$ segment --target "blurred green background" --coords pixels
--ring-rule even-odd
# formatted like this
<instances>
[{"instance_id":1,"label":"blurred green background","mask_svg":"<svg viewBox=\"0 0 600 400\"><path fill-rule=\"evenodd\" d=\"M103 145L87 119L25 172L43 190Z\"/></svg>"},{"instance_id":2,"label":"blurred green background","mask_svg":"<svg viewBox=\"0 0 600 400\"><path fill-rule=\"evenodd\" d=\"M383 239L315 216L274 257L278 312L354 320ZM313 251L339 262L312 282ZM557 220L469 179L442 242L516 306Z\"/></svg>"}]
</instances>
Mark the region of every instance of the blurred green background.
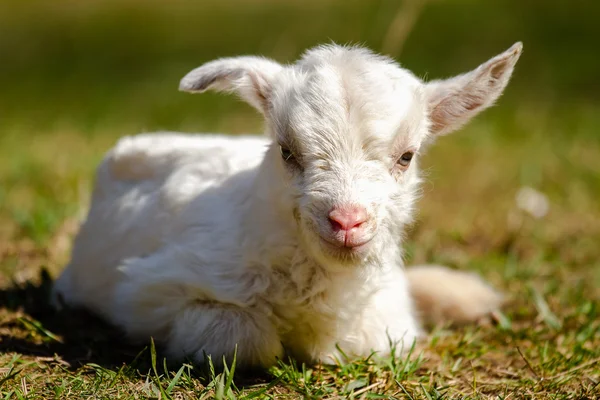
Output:
<instances>
[{"instance_id":1,"label":"blurred green background","mask_svg":"<svg viewBox=\"0 0 600 400\"><path fill-rule=\"evenodd\" d=\"M187 71L215 57L258 53L288 63L296 59L306 48L324 42L359 43L390 55L423 78L445 77L469 70L521 39L525 48L512 82L498 104L464 130L440 141L425 161L428 182L420 221L435 219L438 226L467 234L479 217L491 224L494 214L504 224L518 187L530 185L550 195L554 217L583 224L597 233L600 159L600 3L587 0L558 1L394 0L239 0L235 1L71 0L3 0L0 4L0 239L28 238L40 243L52 235L66 218L75 216L85 207L95 165L119 136L154 130L261 132L261 119L251 108L232 97L214 94L192 95L177 92L178 81ZM545 225L565 227L554 221Z\"/></svg>"},{"instance_id":2,"label":"blurred green background","mask_svg":"<svg viewBox=\"0 0 600 400\"><path fill-rule=\"evenodd\" d=\"M0 7L0 82L2 89L0 100L2 130L46 131L61 124L89 133L109 125L151 129L194 129L220 125L223 115L232 111L230 103L213 97L193 98L177 92L177 82L188 70L214 57L247 53L259 53L284 61L293 61L305 48L331 40L341 43L362 43L378 51L386 51L421 76L439 77L457 73L472 67L518 40L525 41L525 54L502 108L519 107L525 102L540 102L556 111L585 105L595 109L600 91L599 71L600 5L588 0L540 1L414 0L410 3L394 0L328 0L280 1L270 0L204 1L92 0L85 1L53 0L4 1ZM397 12L411 13L419 7L416 20L399 55L399 48L382 48Z\"/></svg>"}]
</instances>

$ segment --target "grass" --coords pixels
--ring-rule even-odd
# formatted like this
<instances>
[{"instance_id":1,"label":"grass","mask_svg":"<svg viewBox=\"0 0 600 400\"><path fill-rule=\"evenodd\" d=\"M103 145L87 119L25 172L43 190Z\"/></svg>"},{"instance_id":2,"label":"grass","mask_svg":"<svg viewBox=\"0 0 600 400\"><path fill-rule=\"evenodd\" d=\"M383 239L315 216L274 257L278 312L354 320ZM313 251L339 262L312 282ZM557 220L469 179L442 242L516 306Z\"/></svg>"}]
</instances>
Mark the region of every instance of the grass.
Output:
<instances>
[{"instance_id":1,"label":"grass","mask_svg":"<svg viewBox=\"0 0 600 400\"><path fill-rule=\"evenodd\" d=\"M437 326L408 353L381 360L377 355L342 366L300 365L288 360L267 371L252 374L236 371L234 365L219 373L189 364L164 363L160 347L128 345L121 333L85 311L58 315L46 302L51 282L67 262L72 239L87 207L95 166L118 137L140 131L161 129L234 132L260 131L260 119L248 108L229 98L214 95L190 96L176 93L176 81L189 69L214 56L247 52L265 53L286 61L294 57L305 47L329 38L339 41L361 41L378 50L396 9L394 1L292 2L285 6L266 0L236 6L178 0L175 8L154 1L141 12L136 0L89 2L74 8L72 1L36 2L33 8L14 2L0 2L0 34L0 52L13 55L0 64L0 183L0 399L99 398L298 398L517 399L521 398L594 399L600 396L600 152L597 74L600 58L591 51L599 28L588 5L545 5L543 16L534 2L515 6L511 0L487 3L470 0L427 4L403 48L403 63L418 72L440 77L465 70L520 39L526 46L514 80L498 105L460 132L439 139L422 161L426 180L416 223L410 229L406 243L408 264L435 263L478 272L507 295L504 311L491 322L462 327ZM548 214L538 219L518 207L514 197L522 187L532 187L544 194L551 205ZM222 26L229 34L218 37L209 34ZM304 23L309 17L314 26L308 31Z\"/></svg>"}]
</instances>

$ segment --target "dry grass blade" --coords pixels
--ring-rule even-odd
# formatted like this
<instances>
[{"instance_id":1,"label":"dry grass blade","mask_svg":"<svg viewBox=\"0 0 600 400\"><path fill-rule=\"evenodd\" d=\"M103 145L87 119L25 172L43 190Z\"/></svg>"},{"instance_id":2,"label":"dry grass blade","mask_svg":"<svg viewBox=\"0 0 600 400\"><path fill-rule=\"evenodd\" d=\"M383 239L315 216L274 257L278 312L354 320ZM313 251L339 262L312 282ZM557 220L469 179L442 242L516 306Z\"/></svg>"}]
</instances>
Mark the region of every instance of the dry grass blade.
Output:
<instances>
[{"instance_id":1,"label":"dry grass blade","mask_svg":"<svg viewBox=\"0 0 600 400\"><path fill-rule=\"evenodd\" d=\"M403 47L407 40L428 0L405 0L398 9L394 17L387 30L382 43L382 52L397 57L402 53Z\"/></svg>"}]
</instances>

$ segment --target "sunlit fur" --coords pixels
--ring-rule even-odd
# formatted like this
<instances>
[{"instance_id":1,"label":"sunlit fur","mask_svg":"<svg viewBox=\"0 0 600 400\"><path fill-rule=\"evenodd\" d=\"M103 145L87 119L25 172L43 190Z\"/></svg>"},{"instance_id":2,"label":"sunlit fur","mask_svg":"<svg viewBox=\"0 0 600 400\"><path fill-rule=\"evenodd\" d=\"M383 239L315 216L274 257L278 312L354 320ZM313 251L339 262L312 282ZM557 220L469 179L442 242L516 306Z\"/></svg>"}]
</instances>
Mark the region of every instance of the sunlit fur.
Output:
<instances>
[{"instance_id":1,"label":"sunlit fur","mask_svg":"<svg viewBox=\"0 0 600 400\"><path fill-rule=\"evenodd\" d=\"M419 182L417 163L424 144L431 142L435 134L451 131L488 106L503 92L522 48L519 43L469 74L428 85L389 59L360 48L329 45L310 50L296 64L285 66L261 57L221 58L193 70L180 82L182 91L201 92L209 89L235 92L265 115L267 137L236 137L159 133L123 138L107 155L98 170L90 212L75 241L72 260L55 285L54 304L87 307L124 329L131 337L146 341L150 336L164 344L172 357L189 356L203 363L205 352L218 362L224 356L230 360L237 345L237 360L244 366L269 366L287 353L302 361L343 362L338 345L348 357L367 356L373 351L388 354L391 344L409 348L421 332L409 289L409 279L424 321L435 308L435 318L477 319L499 305L500 297L480 280L444 269L419 269L405 274L402 258L403 227L411 220ZM334 234L327 217L330 209L343 203L364 206L369 217L360 233L370 241L359 248L340 248L326 243ZM451 286L438 299L451 306L439 307L437 295L440 275ZM404 152L415 152L408 168L396 163ZM294 157L285 162L279 147L291 150ZM474 296L465 292L462 281L472 285ZM470 312L469 302L479 302L477 311Z\"/></svg>"}]
</instances>

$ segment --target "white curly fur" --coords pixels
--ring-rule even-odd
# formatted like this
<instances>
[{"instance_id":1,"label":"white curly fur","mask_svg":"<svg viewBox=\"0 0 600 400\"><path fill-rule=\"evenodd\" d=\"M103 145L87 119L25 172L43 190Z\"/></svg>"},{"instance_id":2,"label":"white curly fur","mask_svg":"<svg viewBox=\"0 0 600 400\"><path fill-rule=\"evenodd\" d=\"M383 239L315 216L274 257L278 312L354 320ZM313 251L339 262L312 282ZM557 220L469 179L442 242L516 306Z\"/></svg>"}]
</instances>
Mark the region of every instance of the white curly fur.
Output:
<instances>
[{"instance_id":1,"label":"white curly fur","mask_svg":"<svg viewBox=\"0 0 600 400\"><path fill-rule=\"evenodd\" d=\"M237 344L237 359L243 366L269 366L286 352L300 360L331 362L341 358L337 345L350 357L369 355L373 351L389 353L390 343L409 348L421 332L409 290L410 285L424 320L449 318L473 320L498 306L501 298L480 280L444 269L403 269L401 242L404 225L410 221L419 184L417 159L425 144L437 134L448 133L491 104L505 88L522 48L520 43L471 72L453 79L424 83L389 59L360 48L331 45L311 49L295 64L285 66L260 57L221 58L195 69L181 80L181 91L201 92L210 89L235 92L265 115L268 138L158 133L123 138L108 154L99 167L89 215L76 238L71 262L55 284L54 303L88 307L125 330L131 337L145 340L151 336L164 344L171 356L190 356L200 363L208 353L214 360L231 359ZM363 206L368 216L356 235L367 244L351 249L328 244L337 238L327 214L342 203ZM406 151L416 154L408 168L397 162ZM280 148L289 149L293 157L283 161Z\"/></svg>"}]
</instances>

